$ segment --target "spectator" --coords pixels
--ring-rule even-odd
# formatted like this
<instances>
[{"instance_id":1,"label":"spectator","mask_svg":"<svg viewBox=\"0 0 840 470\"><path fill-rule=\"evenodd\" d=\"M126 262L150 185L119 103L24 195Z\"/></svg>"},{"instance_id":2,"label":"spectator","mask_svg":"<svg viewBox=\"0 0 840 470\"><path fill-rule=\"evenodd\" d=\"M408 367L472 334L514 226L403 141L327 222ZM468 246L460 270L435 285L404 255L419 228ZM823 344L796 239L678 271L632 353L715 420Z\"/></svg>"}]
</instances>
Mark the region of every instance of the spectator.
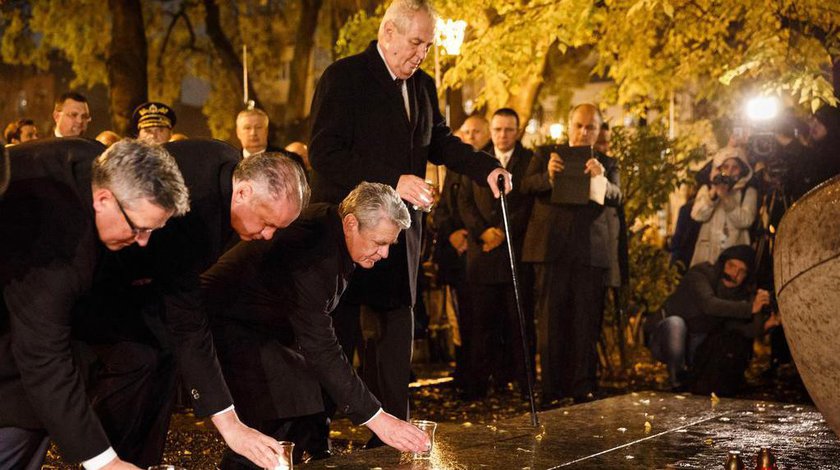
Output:
<instances>
[{"instance_id":1,"label":"spectator","mask_svg":"<svg viewBox=\"0 0 840 470\"><path fill-rule=\"evenodd\" d=\"M746 245L738 245L728 248L721 253L715 264L703 262L693 266L688 270L674 293L669 296L663 307L663 318L655 327L650 340L650 348L655 358L667 364L671 387L682 388L688 377L688 369L697 362L696 353L703 343L718 335L735 332L738 338L751 340L779 322L777 315L760 315L763 308L770 305L770 295L765 289L753 290L751 280L754 258L753 249ZM704 351L703 370L708 364L709 351ZM709 375L698 370L695 378ZM732 372L743 377L744 369Z\"/></svg>"},{"instance_id":2,"label":"spectator","mask_svg":"<svg viewBox=\"0 0 840 470\"><path fill-rule=\"evenodd\" d=\"M303 142L295 141L288 144L285 148L286 151L293 154L298 155L303 162L304 168L308 176L312 170L311 164L309 160L309 156L308 147Z\"/></svg>"},{"instance_id":3,"label":"spectator","mask_svg":"<svg viewBox=\"0 0 840 470\"><path fill-rule=\"evenodd\" d=\"M617 161L596 152L586 163L585 172L590 178L590 187L601 195L592 194L586 205L552 204L550 200L555 177L565 170L562 154L568 151L568 146L561 146L547 155L536 155L532 160L526 176L521 183L522 191L536 196L524 243L523 261L535 263L536 311L538 326L538 349L540 353L544 405L564 396L572 397L576 402L591 401L597 388L597 342L600 336L606 275L612 260L609 226L604 205L617 206L620 202L619 173ZM596 142L603 119L596 105L587 103L575 106L569 116L569 146L593 146Z\"/></svg>"},{"instance_id":4,"label":"spectator","mask_svg":"<svg viewBox=\"0 0 840 470\"><path fill-rule=\"evenodd\" d=\"M467 251L466 279L472 305L471 317L461 323L462 333L471 363L467 371L468 378L464 392L468 399L482 398L487 394L491 375L497 387L505 386L510 379L518 383L520 393L527 394L528 379L525 371L521 332L514 293L501 211L489 188L465 179L458 194L458 209L469 236L469 245ZM522 180L534 154L518 141L519 115L509 107L495 111L490 124L491 142L484 148L485 152L494 155L513 176L514 181ZM515 188L507 197L512 243L517 260L521 259L522 245L533 199ZM526 320L525 328L529 352L533 336L532 298L524 288L522 305ZM522 278L521 285L528 286L533 284L530 268L520 265L517 269ZM533 362L533 353L527 359Z\"/></svg>"},{"instance_id":5,"label":"spectator","mask_svg":"<svg viewBox=\"0 0 840 470\"><path fill-rule=\"evenodd\" d=\"M244 159L258 153L267 152L272 152L279 153L290 158L300 164L302 168L306 168L304 160L301 155L270 145L268 137L269 127L269 116L262 110L257 108L242 110L237 117L236 122L236 134L241 146L241 157Z\"/></svg>"},{"instance_id":6,"label":"spectator","mask_svg":"<svg viewBox=\"0 0 840 470\"><path fill-rule=\"evenodd\" d=\"M91 120L91 118L86 97L76 92L68 92L63 94L56 100L53 115L55 123L54 133L55 137L79 137L84 135Z\"/></svg>"},{"instance_id":7,"label":"spectator","mask_svg":"<svg viewBox=\"0 0 840 470\"><path fill-rule=\"evenodd\" d=\"M757 208L757 190L748 185L753 173L748 163L744 151L738 147L725 147L713 157L709 183L702 186L698 191L691 213L692 219L702 223L691 262L691 266L704 262L714 262L725 248L737 245L748 245L750 241L749 230L755 219Z\"/></svg>"},{"instance_id":8,"label":"spectator","mask_svg":"<svg viewBox=\"0 0 840 470\"><path fill-rule=\"evenodd\" d=\"M696 185L692 182L686 184L687 200L679 209L675 228L673 234L668 243L668 248L671 253L670 264L676 267L679 272L683 275L687 270L693 256L701 224L691 218L691 213L694 203L696 195Z\"/></svg>"},{"instance_id":9,"label":"spectator","mask_svg":"<svg viewBox=\"0 0 840 470\"><path fill-rule=\"evenodd\" d=\"M4 138L6 142L6 145L13 145L37 139L39 138L37 127L32 119L23 118L9 124L4 131Z\"/></svg>"},{"instance_id":10,"label":"spectator","mask_svg":"<svg viewBox=\"0 0 840 470\"><path fill-rule=\"evenodd\" d=\"M109 147L120 140L122 139L118 134L110 130L106 130L98 134L95 140L101 143L107 147Z\"/></svg>"},{"instance_id":11,"label":"spectator","mask_svg":"<svg viewBox=\"0 0 840 470\"><path fill-rule=\"evenodd\" d=\"M471 303L465 281L467 241L468 234L458 210L458 195L469 179L452 170L448 170L445 175L439 201L435 208L431 219L439 239L435 245L435 259L438 265L438 282L446 286L455 306L461 342L460 346L455 348L456 366L454 376L456 389L465 394L470 386L467 371L472 367L468 349L470 338L462 331L462 327L471 317ZM467 118L455 134L464 142L471 145L474 150L481 150L489 140L489 123L483 116L474 115Z\"/></svg>"},{"instance_id":12,"label":"spectator","mask_svg":"<svg viewBox=\"0 0 840 470\"><path fill-rule=\"evenodd\" d=\"M133 112L131 122L138 139L153 144L163 144L169 141L172 134L172 129L176 123L177 119L176 115L169 105L158 102L147 102L138 106Z\"/></svg>"}]
</instances>

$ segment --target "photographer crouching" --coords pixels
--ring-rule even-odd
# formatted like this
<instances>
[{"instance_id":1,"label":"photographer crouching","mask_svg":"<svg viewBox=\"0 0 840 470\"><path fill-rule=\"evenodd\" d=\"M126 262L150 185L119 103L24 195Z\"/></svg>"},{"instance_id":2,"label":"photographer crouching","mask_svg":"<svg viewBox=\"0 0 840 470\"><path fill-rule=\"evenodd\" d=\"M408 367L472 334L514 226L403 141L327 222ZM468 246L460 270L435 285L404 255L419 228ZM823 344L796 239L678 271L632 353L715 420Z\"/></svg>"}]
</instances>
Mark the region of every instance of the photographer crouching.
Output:
<instances>
[{"instance_id":1,"label":"photographer crouching","mask_svg":"<svg viewBox=\"0 0 840 470\"><path fill-rule=\"evenodd\" d=\"M755 253L749 245L737 245L723 250L715 264L703 262L690 268L673 294L665 301L662 319L652 328L649 345L654 358L667 364L671 386L676 390L689 390L693 393L704 394L714 392L720 395L730 395L736 392L744 382L744 373L751 357L753 340L780 323L779 316L772 310L769 293L761 288L756 290L751 280Z\"/></svg>"}]
</instances>

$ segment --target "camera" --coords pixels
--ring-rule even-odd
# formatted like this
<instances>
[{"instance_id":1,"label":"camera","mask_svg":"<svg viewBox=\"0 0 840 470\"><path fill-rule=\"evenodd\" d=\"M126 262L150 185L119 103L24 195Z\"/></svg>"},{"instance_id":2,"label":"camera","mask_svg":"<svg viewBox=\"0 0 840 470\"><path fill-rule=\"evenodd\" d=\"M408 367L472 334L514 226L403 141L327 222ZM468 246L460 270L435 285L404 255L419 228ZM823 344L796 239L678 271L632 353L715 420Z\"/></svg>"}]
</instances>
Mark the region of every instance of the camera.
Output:
<instances>
[{"instance_id":1,"label":"camera","mask_svg":"<svg viewBox=\"0 0 840 470\"><path fill-rule=\"evenodd\" d=\"M738 179L737 177L722 172L717 175L712 179L712 183L716 185L725 185L731 189L737 183Z\"/></svg>"}]
</instances>

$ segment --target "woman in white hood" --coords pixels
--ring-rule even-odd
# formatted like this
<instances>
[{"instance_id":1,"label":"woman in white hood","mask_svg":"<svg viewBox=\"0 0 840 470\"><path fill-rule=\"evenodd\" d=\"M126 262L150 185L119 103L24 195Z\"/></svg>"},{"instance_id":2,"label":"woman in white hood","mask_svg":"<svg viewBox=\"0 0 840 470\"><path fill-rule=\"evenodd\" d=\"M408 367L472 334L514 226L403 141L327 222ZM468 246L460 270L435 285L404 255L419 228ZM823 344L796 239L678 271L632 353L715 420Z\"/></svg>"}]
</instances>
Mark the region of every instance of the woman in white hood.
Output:
<instances>
[{"instance_id":1,"label":"woman in white hood","mask_svg":"<svg viewBox=\"0 0 840 470\"><path fill-rule=\"evenodd\" d=\"M698 192L691 213L692 220L702 223L691 262L691 266L704 262L715 263L721 251L732 246L750 244L749 229L755 220L757 209L757 192L755 188L747 185L753 173L743 150L737 147L726 147L714 155L710 177L710 182L702 186Z\"/></svg>"}]
</instances>

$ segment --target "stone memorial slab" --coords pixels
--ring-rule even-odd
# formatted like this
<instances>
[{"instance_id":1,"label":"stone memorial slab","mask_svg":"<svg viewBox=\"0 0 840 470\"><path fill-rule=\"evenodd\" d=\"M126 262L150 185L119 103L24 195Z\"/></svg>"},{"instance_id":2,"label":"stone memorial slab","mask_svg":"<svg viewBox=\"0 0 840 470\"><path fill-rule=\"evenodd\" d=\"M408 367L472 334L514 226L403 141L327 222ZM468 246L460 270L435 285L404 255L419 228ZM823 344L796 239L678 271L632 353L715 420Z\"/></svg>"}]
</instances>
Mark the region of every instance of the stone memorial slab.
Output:
<instances>
[{"instance_id":1,"label":"stone memorial slab","mask_svg":"<svg viewBox=\"0 0 840 470\"><path fill-rule=\"evenodd\" d=\"M762 446L769 446L777 457L779 469L840 469L840 443L818 411L811 406L727 399L653 392L641 392L539 413L541 428L533 429L527 415L490 425L465 426L453 423L439 423L431 460L424 462L414 462L391 448L365 450L304 465L310 469L338 468L351 470L390 469L460 470L465 469L667 469L699 469L722 468L729 450L740 450L748 469Z\"/></svg>"}]
</instances>

